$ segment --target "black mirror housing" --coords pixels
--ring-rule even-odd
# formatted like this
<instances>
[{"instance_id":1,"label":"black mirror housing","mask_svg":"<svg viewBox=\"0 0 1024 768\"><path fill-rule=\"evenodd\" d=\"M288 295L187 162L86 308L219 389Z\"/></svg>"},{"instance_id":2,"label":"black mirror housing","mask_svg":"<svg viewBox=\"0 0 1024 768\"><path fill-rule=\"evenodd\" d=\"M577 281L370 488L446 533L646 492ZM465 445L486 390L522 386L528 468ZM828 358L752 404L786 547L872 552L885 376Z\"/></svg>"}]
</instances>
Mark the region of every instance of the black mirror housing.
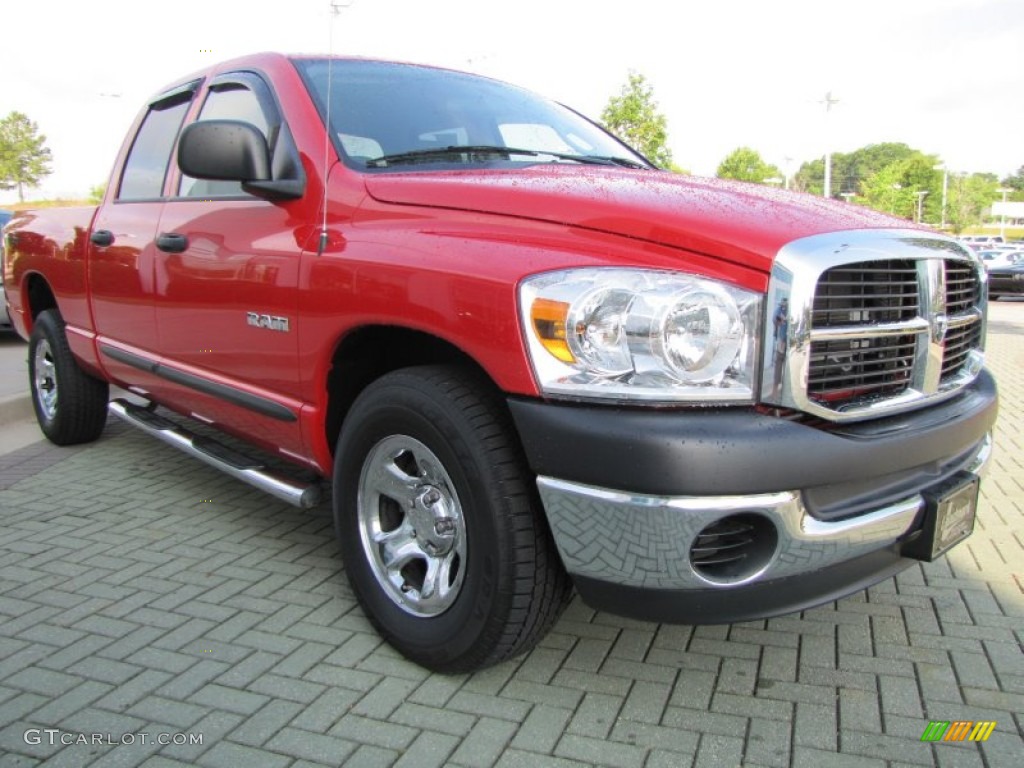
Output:
<instances>
[{"instance_id":1,"label":"black mirror housing","mask_svg":"<svg viewBox=\"0 0 1024 768\"><path fill-rule=\"evenodd\" d=\"M182 131L178 147L178 165L184 174L201 179L247 182L271 181L270 153L265 137L256 127L246 122L233 120L206 120L191 124Z\"/></svg>"}]
</instances>

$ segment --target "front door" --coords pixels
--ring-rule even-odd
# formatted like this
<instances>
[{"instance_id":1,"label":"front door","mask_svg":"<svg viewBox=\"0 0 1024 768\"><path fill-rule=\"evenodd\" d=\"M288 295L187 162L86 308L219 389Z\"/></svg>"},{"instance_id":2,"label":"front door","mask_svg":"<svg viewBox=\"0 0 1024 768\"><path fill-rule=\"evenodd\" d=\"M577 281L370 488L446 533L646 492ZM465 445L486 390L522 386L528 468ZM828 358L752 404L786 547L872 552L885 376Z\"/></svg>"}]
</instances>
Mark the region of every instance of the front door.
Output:
<instances>
[{"instance_id":1,"label":"front door","mask_svg":"<svg viewBox=\"0 0 1024 768\"><path fill-rule=\"evenodd\" d=\"M301 405L297 367L297 291L301 246L295 233L305 221L302 200L267 201L245 193L239 183L196 179L181 175L175 195L164 206L156 237L156 318L166 370L175 383L187 388L175 390L176 406L228 429L262 436L266 444L287 453L302 449L296 416ZM251 72L219 77L208 88L198 119L234 119L256 125L268 139L268 144L282 152L280 120L265 84Z\"/></svg>"}]
</instances>

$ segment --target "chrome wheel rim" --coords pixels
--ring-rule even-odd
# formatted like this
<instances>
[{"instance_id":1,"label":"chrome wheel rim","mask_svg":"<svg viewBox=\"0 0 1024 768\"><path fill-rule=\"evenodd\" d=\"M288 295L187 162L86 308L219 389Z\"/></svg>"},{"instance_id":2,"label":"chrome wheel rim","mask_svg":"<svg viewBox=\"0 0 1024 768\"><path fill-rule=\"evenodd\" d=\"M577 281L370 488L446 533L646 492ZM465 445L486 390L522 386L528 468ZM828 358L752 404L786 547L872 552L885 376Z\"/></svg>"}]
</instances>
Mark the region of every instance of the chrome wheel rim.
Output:
<instances>
[{"instance_id":1,"label":"chrome wheel rim","mask_svg":"<svg viewBox=\"0 0 1024 768\"><path fill-rule=\"evenodd\" d=\"M429 617L440 615L454 604L462 587L466 563L466 532L462 508L450 477L439 459L426 445L408 435L394 435L381 440L370 451L363 465L358 488L357 509L360 536L365 555L375 578L387 596L404 611L414 616Z\"/></svg>"},{"instance_id":2,"label":"chrome wheel rim","mask_svg":"<svg viewBox=\"0 0 1024 768\"><path fill-rule=\"evenodd\" d=\"M34 357L34 388L37 402L43 415L47 421L52 421L56 415L58 398L57 374L50 345L46 339L40 339L36 347Z\"/></svg>"}]
</instances>

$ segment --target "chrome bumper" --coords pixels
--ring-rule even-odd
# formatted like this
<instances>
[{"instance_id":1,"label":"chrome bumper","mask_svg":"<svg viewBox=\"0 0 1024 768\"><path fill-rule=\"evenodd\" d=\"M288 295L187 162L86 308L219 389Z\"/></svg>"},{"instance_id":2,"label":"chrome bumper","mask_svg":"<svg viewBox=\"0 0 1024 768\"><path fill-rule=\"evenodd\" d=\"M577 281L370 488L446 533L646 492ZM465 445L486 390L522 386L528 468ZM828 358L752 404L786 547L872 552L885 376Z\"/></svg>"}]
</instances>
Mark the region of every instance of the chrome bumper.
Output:
<instances>
[{"instance_id":1,"label":"chrome bumper","mask_svg":"<svg viewBox=\"0 0 1024 768\"><path fill-rule=\"evenodd\" d=\"M691 589L726 588L814 572L891 545L910 532L926 501L916 493L887 506L847 519L829 522L814 519L805 508L799 491L737 496L695 497L648 496L622 492L540 476L538 488L557 547L569 574L624 586L654 589ZM777 539L773 554L753 571L733 580L708 579L692 567L689 553L699 533L715 521L741 512L766 517L774 526ZM991 454L991 436L987 436L963 470L981 477Z\"/></svg>"}]
</instances>

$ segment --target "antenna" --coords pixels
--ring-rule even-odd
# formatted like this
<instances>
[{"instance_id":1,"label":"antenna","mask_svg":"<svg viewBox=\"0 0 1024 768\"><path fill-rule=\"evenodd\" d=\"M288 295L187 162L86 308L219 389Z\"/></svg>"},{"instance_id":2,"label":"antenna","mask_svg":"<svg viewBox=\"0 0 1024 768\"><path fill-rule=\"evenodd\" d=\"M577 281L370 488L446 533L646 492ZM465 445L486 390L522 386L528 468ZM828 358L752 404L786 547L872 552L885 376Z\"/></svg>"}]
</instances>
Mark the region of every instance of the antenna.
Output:
<instances>
[{"instance_id":1,"label":"antenna","mask_svg":"<svg viewBox=\"0 0 1024 768\"><path fill-rule=\"evenodd\" d=\"M349 7L354 0L330 0L329 5L331 17L328 24L329 30L328 59L328 75L325 117L325 124L323 170L322 176L324 185L323 196L322 223L317 256L322 255L328 244L327 206L327 187L330 164L331 138L331 114L334 49L334 22L340 16L342 9Z\"/></svg>"}]
</instances>

